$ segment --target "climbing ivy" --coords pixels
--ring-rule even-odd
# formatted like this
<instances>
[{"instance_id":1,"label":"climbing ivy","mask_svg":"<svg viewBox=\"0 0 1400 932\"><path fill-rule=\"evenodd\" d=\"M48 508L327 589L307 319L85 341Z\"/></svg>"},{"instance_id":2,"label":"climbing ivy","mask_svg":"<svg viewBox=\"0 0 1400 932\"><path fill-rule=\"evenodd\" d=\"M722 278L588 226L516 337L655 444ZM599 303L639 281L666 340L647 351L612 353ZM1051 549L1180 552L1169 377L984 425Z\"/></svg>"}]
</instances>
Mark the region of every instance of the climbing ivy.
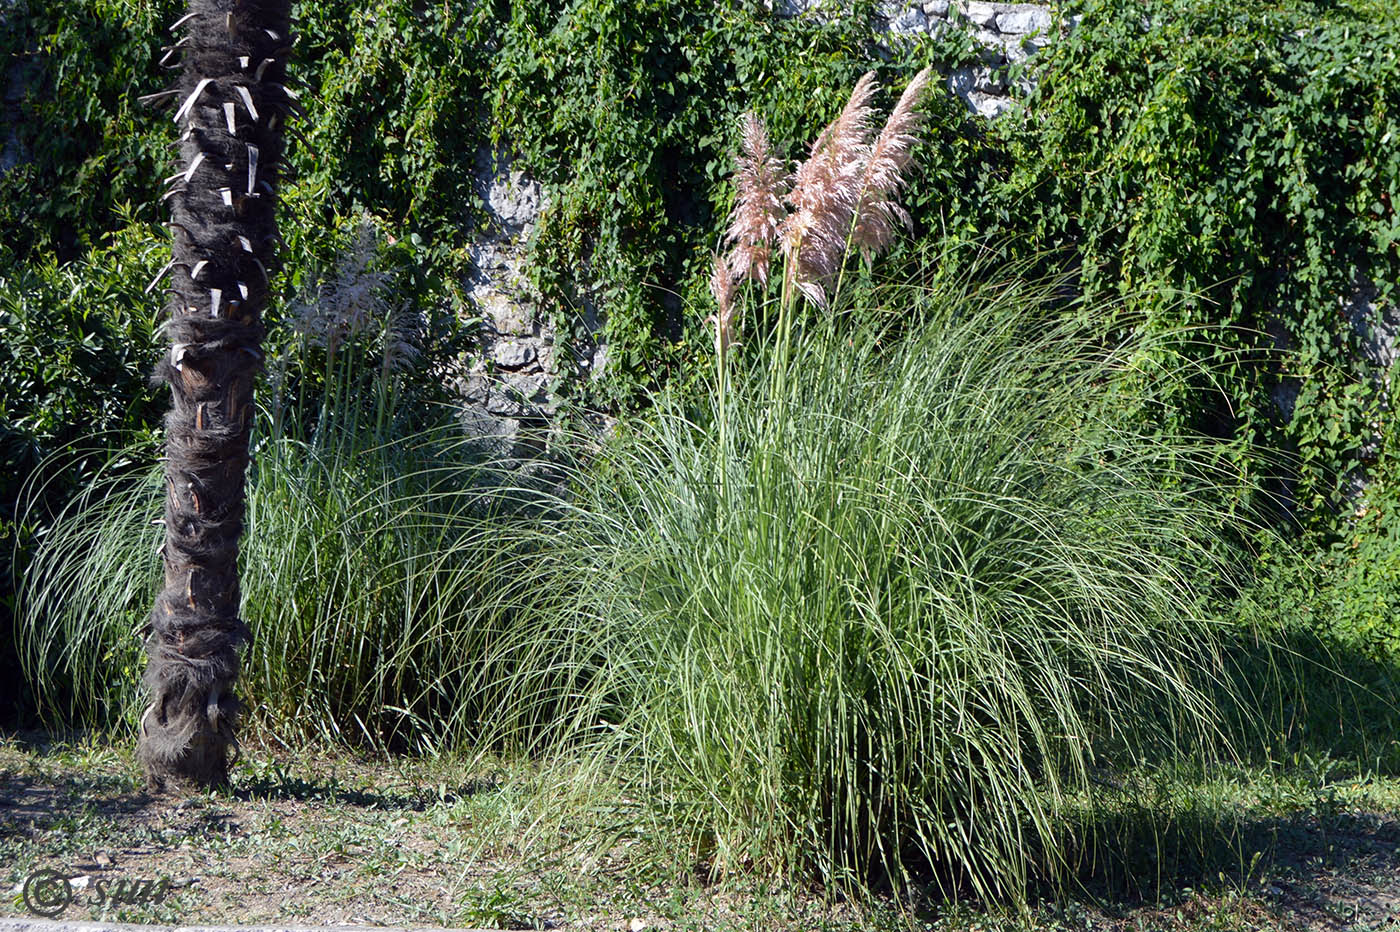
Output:
<instances>
[{"instance_id":1,"label":"climbing ivy","mask_svg":"<svg viewBox=\"0 0 1400 932\"><path fill-rule=\"evenodd\" d=\"M998 200L1023 205L1003 228L1032 246L1072 248L1085 291L1118 293L1155 328L1202 327L1188 358L1208 365L1207 375L1170 401L1172 414L1240 441L1242 465L1264 466L1254 450L1282 447L1297 458L1285 469L1298 512L1310 525L1332 526L1363 473L1373 482L1372 497L1392 496L1393 455L1378 424L1389 416L1374 372L1361 348L1365 327L1344 312L1344 304L1371 282L1377 306L1395 304L1400 226L1392 200L1400 193L1400 20L1392 2L1229 4L1199 0L1165 0L1129 5L1089 1L1076 7L1084 25L1047 51L1030 118L1005 129L1011 167L1003 177Z\"/></svg>"},{"instance_id":2,"label":"climbing ivy","mask_svg":"<svg viewBox=\"0 0 1400 932\"><path fill-rule=\"evenodd\" d=\"M1214 430L1241 469L1282 473L1295 513L1330 540L1343 540L1358 507L1388 508L1397 496L1390 415L1342 302L1369 280L1381 305L1395 301L1400 180L1400 13L1394 0L1281 0L1260 4L1159 0L1128 4L1087 0L1063 5L1057 31L1074 15L1081 24L1052 40L1031 66L1038 83L1024 111L986 125L947 92L935 94L907 198L916 230L883 268L913 275L944 240L973 240L1074 270L1082 290L1123 296L1126 319L1151 328L1199 327L1185 360L1210 374L1164 395L1163 419ZM284 189L285 297L307 291L359 217L371 214L396 272L397 296L469 321L474 312L464 295L471 243L485 218L473 169L484 152L503 148L546 184L551 204L534 233L534 283L565 332L601 326L609 347L608 379L572 385L603 404L633 404L647 387L704 371L704 265L732 199L728 180L738 114L749 107L765 115L778 148L796 158L863 71L874 66L889 95L925 63L947 70L977 59L967 39L952 31L916 42L879 36L874 2L856 3L849 15L780 18L759 0L552 0L524 5L495 0L330 0L298 3L299 75L308 109ZM165 83L156 63L178 0L17 0L0 23L20 163L0 177L0 260L15 271L5 279L31 292L61 271L123 308L155 307L128 263L120 276L103 250L160 236L154 196L168 150L169 126L134 100ZM3 414L11 433L44 420L42 397L11 397ZM1294 458L1284 469L1259 451L1282 447ZM56 354L80 369L92 361L84 354ZM1351 497L1361 475L1370 481L1364 502ZM1163 356L1142 367L1180 366L1182 358ZM73 385L93 383L75 368Z\"/></svg>"}]
</instances>

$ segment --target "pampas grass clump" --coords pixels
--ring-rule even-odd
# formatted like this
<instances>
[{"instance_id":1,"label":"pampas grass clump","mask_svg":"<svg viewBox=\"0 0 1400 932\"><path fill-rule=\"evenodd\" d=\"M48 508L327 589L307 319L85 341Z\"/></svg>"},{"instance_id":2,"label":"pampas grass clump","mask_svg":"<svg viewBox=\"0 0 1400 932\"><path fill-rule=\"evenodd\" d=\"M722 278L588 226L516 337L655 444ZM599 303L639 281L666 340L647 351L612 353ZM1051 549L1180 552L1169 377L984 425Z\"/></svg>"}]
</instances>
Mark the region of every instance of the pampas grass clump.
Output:
<instances>
[{"instance_id":1,"label":"pampas grass clump","mask_svg":"<svg viewBox=\"0 0 1400 932\"><path fill-rule=\"evenodd\" d=\"M640 829L676 842L715 871L751 869L816 876L839 885L920 878L990 897L1023 897L1032 879L1065 877L1063 808L1093 798L1099 775L1160 759L1188 757L1217 742L1208 688L1217 666L1215 629L1201 611L1203 589L1225 575L1215 503L1225 480L1212 472L1208 443L1147 437L1117 416L1141 345L1107 346L1090 327L1059 324L1056 286L1013 283L968 292L965 285L891 291L885 311L855 327L845 314L797 335L784 373L756 354L737 356L725 410L699 412L664 397L650 415L624 424L593 470L576 478L576 500L549 545L561 612L538 622L573 668L549 681L569 686L568 701L540 692L542 705L571 712L556 725L581 793L618 785ZM534 704L527 681L502 686L522 710Z\"/></svg>"},{"instance_id":2,"label":"pampas grass clump","mask_svg":"<svg viewBox=\"0 0 1400 932\"><path fill-rule=\"evenodd\" d=\"M1212 626L1200 613L1204 586L1228 574L1215 504L1228 498L1207 442L1146 436L1118 412L1135 410L1133 361L1167 348L1115 343L1084 321L1109 318L1105 308L1065 307L1063 283L1017 281L977 288L977 276L941 275L937 287L888 288L856 316L842 304L841 272L853 248L873 260L908 218L895 199L917 138L918 101L930 77L920 72L872 142L874 75L866 75L790 179L780 169L758 119L745 117L735 214L712 275L717 366L713 406L700 412L664 395L650 414L627 425L575 488L577 497L549 542L559 590L578 597L540 625L571 659L548 682L571 684L567 699L541 692L545 706L571 710L555 727L585 786L618 785L655 829L719 872L758 865L782 873L810 872L839 885L932 876L947 891L1022 898L1032 877L1064 878L1062 808L1092 797L1098 771L1193 754L1216 735L1205 690L1218 664ZM776 249L783 262L776 332L735 352L739 286L767 278L760 265ZM794 329L800 296L821 315ZM500 726L535 702L523 681L514 708Z\"/></svg>"}]
</instances>

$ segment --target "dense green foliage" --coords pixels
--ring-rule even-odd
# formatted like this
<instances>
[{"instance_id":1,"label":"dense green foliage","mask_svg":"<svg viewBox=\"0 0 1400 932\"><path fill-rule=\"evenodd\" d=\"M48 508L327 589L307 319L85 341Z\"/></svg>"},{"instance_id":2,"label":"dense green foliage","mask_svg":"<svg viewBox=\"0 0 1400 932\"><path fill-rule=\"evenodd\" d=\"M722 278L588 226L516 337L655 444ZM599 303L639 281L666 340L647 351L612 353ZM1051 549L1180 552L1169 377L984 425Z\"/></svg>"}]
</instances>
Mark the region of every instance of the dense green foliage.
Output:
<instances>
[{"instance_id":1,"label":"dense green foliage","mask_svg":"<svg viewBox=\"0 0 1400 932\"><path fill-rule=\"evenodd\" d=\"M779 19L758 2L559 0L536 4L333 0L298 5L307 110L283 192L284 262L259 417L246 555L247 695L269 732L418 748L485 738L585 752L653 818L715 865L816 866L829 876L907 865L894 836L984 888L1022 885L1034 854L1054 873L1059 803L1084 794L1097 767L1116 771L1214 726L1194 671L1222 672L1220 709L1250 755L1347 753L1361 766L1394 769L1400 742L1351 736L1393 718L1400 583L1400 469L1393 407L1344 304L1368 281L1392 308L1400 275L1400 12L1394 0L1236 4L1196 0L1067 4L1083 21L1036 57L1027 108L988 125L943 90L932 95L908 190L913 232L887 259L884 287L853 263L843 317L803 318L780 383L759 355L774 294L752 296L731 392L713 415L704 277L728 209L737 114L761 112L781 153L796 159L867 68L894 92L924 63L947 69L976 60L965 37L874 45L871 3L844 17ZM0 23L20 163L0 178L0 498L6 611L16 587L28 668L51 720L132 725L140 627L155 584L152 465L162 399L145 380L159 349L158 296L142 294L167 248L155 199L171 126L133 101L164 83L156 61L176 0L18 0ZM443 378L474 339L469 243L488 220L473 170L492 149L511 152L550 192L533 241L532 282L563 334L591 328L601 306L610 362L605 381L559 380L559 392L622 415L622 428L561 501L503 475L457 441ZM1258 581L1244 597L1220 562L1251 535ZM1356 673L1356 691L1304 702L1337 663ZM1210 616L1256 635L1216 655ZM989 831L961 835L971 811L990 812ZM1258 529L1262 517L1291 532L1293 547ZM1017 280L1060 281L1055 300ZM1278 675L1280 655L1311 675Z\"/></svg>"},{"instance_id":2,"label":"dense green foliage","mask_svg":"<svg viewBox=\"0 0 1400 932\"><path fill-rule=\"evenodd\" d=\"M0 325L6 338L0 348L0 399L5 399L8 416L0 424L0 465L7 482L48 479L39 467L82 468L72 460L83 455L106 459L104 441L121 443L152 425L165 405L148 386L154 324L147 301L131 283L140 283L159 265L164 243L140 226L131 226L111 246L91 252L80 268L50 260L0 273Z\"/></svg>"},{"instance_id":3,"label":"dense green foliage","mask_svg":"<svg viewBox=\"0 0 1400 932\"><path fill-rule=\"evenodd\" d=\"M1220 328L1219 349L1244 346L1257 351L1218 365L1220 350L1211 351L1212 387L1177 400L1179 417L1209 419L1242 443L1241 462L1255 467L1258 449L1284 448L1294 456L1287 486L1301 520L1316 533L1322 554L1309 560L1291 604L1331 631L1394 659L1394 610L1400 602L1400 476L1393 405L1379 390L1381 376L1359 347L1379 320L1354 321L1342 310L1364 280L1376 285L1376 307L1394 310L1400 278L1400 148L1400 10L1391 2L1328 5L1289 4L1244 8L1208 3L1168 3L1153 12L1152 28L1145 30L1130 11L1090 10L1101 22L1058 47L1035 106L1044 116L1018 143L1033 146L1037 158L1011 177L1012 188L1043 191L1036 233L1050 242L1074 242L1082 256L1085 286L1142 292L1165 287L1202 295L1201 302L1163 302L1151 312L1158 325L1201 324ZM1363 474L1370 484L1359 500L1349 491ZM1286 417L1275 398L1297 393Z\"/></svg>"},{"instance_id":4,"label":"dense green foliage","mask_svg":"<svg viewBox=\"0 0 1400 932\"><path fill-rule=\"evenodd\" d=\"M1156 0L1145 5L1082 3L1082 26L1041 53L1029 120L1007 119L982 129L950 94L930 101L929 142L908 198L920 234L986 237L1038 252L1059 246L1089 292L1117 292L1151 305L1149 328L1199 324L1220 327L1220 352L1256 348L1211 385L1184 386L1175 401L1179 418L1249 444L1287 442L1300 457L1294 495L1303 514L1330 529L1350 472L1362 467L1375 478L1373 495L1390 496L1390 443L1369 443L1381 404L1356 350L1358 334L1336 310L1366 276L1387 302L1399 268L1394 197L1400 182L1396 15L1391 3L1228 5L1198 0ZM463 245L483 218L472 168L492 143L512 149L551 191L551 206L536 236L535 283L565 329L584 327L594 306L605 306L612 376L591 390L598 398L631 399L647 384L701 371L705 344L684 307L700 299L704 261L726 204L735 115L754 107L790 157L838 107L855 76L875 62L869 7L827 21L778 19L757 4L608 3L432 4L379 0L302 5L299 76L312 92L284 215L293 281L307 287L306 257L330 261L331 231L366 210L378 216L421 271L416 298L471 313L456 296L470 262ZM114 283L112 268L84 258L121 229L159 221L151 198L169 132L162 120L134 106L133 92L159 87L157 25L175 15L175 3L20 4L0 35L21 90L20 150L31 156L0 181L5 255L12 266L77 259L73 274L136 305L137 275ZM947 68L970 57L967 40L947 37L896 44L878 68L886 85L931 60ZM1286 425L1271 396L1280 381L1298 400ZM34 399L12 395L3 417L22 420Z\"/></svg>"},{"instance_id":5,"label":"dense green foliage","mask_svg":"<svg viewBox=\"0 0 1400 932\"><path fill-rule=\"evenodd\" d=\"M1395 465L1385 432L1374 427L1387 411L1359 347L1366 327L1339 312L1365 279L1378 286L1378 305L1394 304L1400 272L1400 219L1392 204L1400 185L1400 24L1394 4L1273 5L1167 2L1147 5L1087 4L1084 28L1051 49L1029 122L1011 132L1004 194L1036 200L1005 220L1008 232L1022 228L1038 247L1063 244L1074 247L1085 292L1110 291L1132 296L1133 310L1150 310L1150 327L1205 325L1220 329L1211 364L1240 348L1255 351L1209 368L1214 385L1190 384L1175 402L1181 417L1258 447L1286 446L1299 457L1294 496L1304 518L1328 527L1346 500L1346 478L1354 469L1370 472L1376 497L1394 501ZM1280 411L1273 389L1298 393L1289 419Z\"/></svg>"},{"instance_id":6,"label":"dense green foliage","mask_svg":"<svg viewBox=\"0 0 1400 932\"><path fill-rule=\"evenodd\" d=\"M11 151L21 156L17 165L0 176L0 262L25 261L52 254L69 261L102 244L110 233L132 222L157 223L158 210L153 194L168 157L171 139L155 113L137 103L136 96L158 88L162 79L156 64L160 40L178 8L178 2L111 0L55 4L19 0L0 19L0 56L6 64L7 97L15 98L18 118L6 125Z\"/></svg>"}]
</instances>

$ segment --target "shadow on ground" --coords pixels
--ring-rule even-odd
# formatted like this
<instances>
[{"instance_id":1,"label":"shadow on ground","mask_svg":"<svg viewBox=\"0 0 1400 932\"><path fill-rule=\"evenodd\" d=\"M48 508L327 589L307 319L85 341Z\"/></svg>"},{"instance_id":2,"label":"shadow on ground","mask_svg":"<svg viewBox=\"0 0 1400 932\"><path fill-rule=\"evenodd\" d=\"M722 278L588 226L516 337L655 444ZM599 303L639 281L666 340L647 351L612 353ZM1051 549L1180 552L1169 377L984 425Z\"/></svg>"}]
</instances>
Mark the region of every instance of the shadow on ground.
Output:
<instances>
[{"instance_id":1,"label":"shadow on ground","mask_svg":"<svg viewBox=\"0 0 1400 932\"><path fill-rule=\"evenodd\" d=\"M366 809L422 811L433 805L450 805L463 799L499 789L502 781L495 778L485 778L449 786L370 790L345 787L336 778L308 779L282 774L270 776L262 775L236 780L230 795L242 801L275 800L291 800L303 802L334 802Z\"/></svg>"}]
</instances>

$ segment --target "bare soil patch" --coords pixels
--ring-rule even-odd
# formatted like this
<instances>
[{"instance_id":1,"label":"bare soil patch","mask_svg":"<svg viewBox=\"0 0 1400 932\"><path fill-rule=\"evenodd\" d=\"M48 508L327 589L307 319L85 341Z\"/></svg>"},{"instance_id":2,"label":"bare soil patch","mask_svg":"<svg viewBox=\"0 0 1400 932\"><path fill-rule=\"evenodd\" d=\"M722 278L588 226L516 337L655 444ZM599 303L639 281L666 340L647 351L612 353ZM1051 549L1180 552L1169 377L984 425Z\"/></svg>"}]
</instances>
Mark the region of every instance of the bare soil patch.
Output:
<instances>
[{"instance_id":1,"label":"bare soil patch","mask_svg":"<svg viewBox=\"0 0 1400 932\"><path fill-rule=\"evenodd\" d=\"M1195 930L1282 930L1306 932L1400 932L1400 814L1336 801L1252 823L1245 837L1261 856L1242 851L1242 871L1189 885L1176 882L1149 902L1070 901L1041 904L1030 917L1000 915L972 905L929 908L912 917L894 905L860 910L807 891L742 878L714 884L638 850L590 863L525 850L516 842L530 817L528 796L508 772L455 761L380 760L257 749L237 769L233 791L175 801L147 796L128 750L51 744L31 738L0 743L0 915L24 916L23 880L38 869L58 870L78 885L61 918L169 924L296 924L598 929L830 929L909 928L958 930L1003 929L1191 932ZM113 904L109 893L121 882L162 879L170 885L160 902Z\"/></svg>"}]
</instances>

